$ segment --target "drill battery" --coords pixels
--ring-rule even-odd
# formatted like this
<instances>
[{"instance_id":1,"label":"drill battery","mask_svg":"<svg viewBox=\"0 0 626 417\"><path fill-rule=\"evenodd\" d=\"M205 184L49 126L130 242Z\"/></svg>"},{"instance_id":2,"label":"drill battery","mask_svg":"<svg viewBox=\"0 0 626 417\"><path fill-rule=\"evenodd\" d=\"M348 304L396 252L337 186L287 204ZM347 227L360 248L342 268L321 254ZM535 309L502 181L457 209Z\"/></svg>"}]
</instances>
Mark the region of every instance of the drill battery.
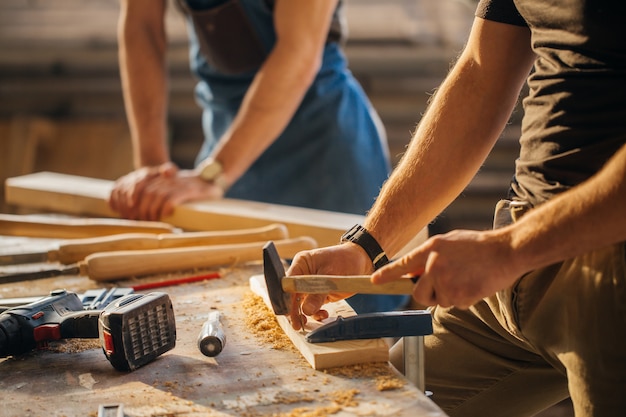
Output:
<instances>
[{"instance_id":1,"label":"drill battery","mask_svg":"<svg viewBox=\"0 0 626 417\"><path fill-rule=\"evenodd\" d=\"M121 370L131 371L150 362L163 353L175 347L176 336L175 319L172 304L167 293L154 292L146 295L134 294L128 295L108 305L102 312L99 318L99 335L104 353L115 368Z\"/></svg>"}]
</instances>

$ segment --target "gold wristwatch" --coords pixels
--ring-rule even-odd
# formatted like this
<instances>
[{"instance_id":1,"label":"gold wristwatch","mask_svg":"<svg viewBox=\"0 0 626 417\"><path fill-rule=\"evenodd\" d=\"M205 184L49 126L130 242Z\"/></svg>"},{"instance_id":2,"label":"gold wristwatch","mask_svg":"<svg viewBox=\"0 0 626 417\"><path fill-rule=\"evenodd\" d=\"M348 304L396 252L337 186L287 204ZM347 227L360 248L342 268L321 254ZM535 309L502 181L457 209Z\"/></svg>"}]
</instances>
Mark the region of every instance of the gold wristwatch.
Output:
<instances>
[{"instance_id":1,"label":"gold wristwatch","mask_svg":"<svg viewBox=\"0 0 626 417\"><path fill-rule=\"evenodd\" d=\"M201 165L200 176L204 181L212 183L220 187L223 191L227 191L228 185L226 179L223 173L223 167L221 163L215 159L211 159Z\"/></svg>"}]
</instances>

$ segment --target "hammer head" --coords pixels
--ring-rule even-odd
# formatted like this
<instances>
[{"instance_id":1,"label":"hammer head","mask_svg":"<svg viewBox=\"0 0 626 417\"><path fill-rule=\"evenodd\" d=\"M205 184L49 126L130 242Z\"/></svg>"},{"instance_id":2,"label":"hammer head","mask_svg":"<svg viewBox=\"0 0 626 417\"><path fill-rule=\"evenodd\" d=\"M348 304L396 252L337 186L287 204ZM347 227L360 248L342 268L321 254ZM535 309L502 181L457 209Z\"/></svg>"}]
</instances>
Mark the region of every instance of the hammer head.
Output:
<instances>
[{"instance_id":1,"label":"hammer head","mask_svg":"<svg viewBox=\"0 0 626 417\"><path fill-rule=\"evenodd\" d=\"M275 314L278 315L285 315L289 313L290 299L290 294L284 291L282 285L282 280L286 274L280 257L273 242L269 240L263 248L264 275L270 301Z\"/></svg>"}]
</instances>

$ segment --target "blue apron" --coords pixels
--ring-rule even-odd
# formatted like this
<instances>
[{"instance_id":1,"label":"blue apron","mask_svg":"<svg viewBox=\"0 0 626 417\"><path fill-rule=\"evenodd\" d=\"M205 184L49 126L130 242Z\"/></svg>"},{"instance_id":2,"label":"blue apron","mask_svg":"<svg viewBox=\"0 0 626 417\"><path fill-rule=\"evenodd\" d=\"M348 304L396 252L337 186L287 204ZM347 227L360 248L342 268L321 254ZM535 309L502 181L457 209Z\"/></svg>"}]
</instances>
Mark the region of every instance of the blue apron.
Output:
<instances>
[{"instance_id":1,"label":"blue apron","mask_svg":"<svg viewBox=\"0 0 626 417\"><path fill-rule=\"evenodd\" d=\"M291 121L281 135L228 191L226 197L358 214L364 214L370 208L390 170L388 150L383 130L375 112L362 89L347 68L346 60L338 43L329 41L324 48L322 67ZM192 70L199 80L195 91L197 100L203 109L204 144L198 156L197 162L206 158L232 122L255 74L254 70L239 74L226 74L209 65L201 52L195 32L190 24L190 54ZM276 41L271 8L263 0L240 0L240 4L266 52L271 50ZM225 1L188 1L195 8L209 8Z\"/></svg>"},{"instance_id":2,"label":"blue apron","mask_svg":"<svg viewBox=\"0 0 626 417\"><path fill-rule=\"evenodd\" d=\"M329 40L324 47L322 66L291 121L278 138L228 191L225 197L364 215L370 208L391 170L385 133L376 113L364 92L347 67L346 59L338 42ZM204 161L232 122L255 75L255 69L233 74L210 64L205 56L189 15L190 67L199 80L195 90L197 102L203 109L202 120L205 140L196 162ZM265 0L239 0L239 4L258 39L265 55L272 49L276 41L271 6ZM357 295L347 300L358 313L393 310L406 305L409 296L379 296ZM205 10L222 6L229 3L222 0L187 0L193 10ZM232 47L225 53L233 53Z\"/></svg>"}]
</instances>

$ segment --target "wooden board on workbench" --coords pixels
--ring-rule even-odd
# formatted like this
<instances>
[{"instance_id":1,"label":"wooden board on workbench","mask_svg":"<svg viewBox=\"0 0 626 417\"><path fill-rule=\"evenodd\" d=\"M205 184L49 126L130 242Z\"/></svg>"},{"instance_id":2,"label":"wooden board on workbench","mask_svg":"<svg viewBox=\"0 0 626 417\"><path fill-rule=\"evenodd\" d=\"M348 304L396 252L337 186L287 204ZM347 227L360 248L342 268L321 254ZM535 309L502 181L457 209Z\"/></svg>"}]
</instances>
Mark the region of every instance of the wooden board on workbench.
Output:
<instances>
[{"instance_id":1,"label":"wooden board on workbench","mask_svg":"<svg viewBox=\"0 0 626 417\"><path fill-rule=\"evenodd\" d=\"M281 223L287 226L290 236L309 236L315 239L319 246L329 246L338 243L341 235L352 226L363 221L363 216L320 210L233 199L223 199L218 201L195 202L178 206L173 215L162 220L180 228L191 230L216 230L237 229L264 226L271 223ZM117 217L119 216L108 207L106 201L113 185L112 181L47 172L41 172L7 179L5 186L7 203L41 210L79 215ZM423 230L407 246L401 253L425 240L428 231Z\"/></svg>"},{"instance_id":2,"label":"wooden board on workbench","mask_svg":"<svg viewBox=\"0 0 626 417\"><path fill-rule=\"evenodd\" d=\"M375 362L387 362L389 358L389 346L381 339L375 339L342 341L327 343L308 343L305 338L306 334L325 324L309 318L305 326L304 332L294 330L286 316L276 316L278 323L295 346L314 369L321 370L341 366ZM326 322L334 320L339 316L348 317L356 314L346 301L341 301L325 304L324 308L329 312L329 317ZM272 309L263 275L255 275L250 278L250 286L252 291L262 297L268 307Z\"/></svg>"}]
</instances>

